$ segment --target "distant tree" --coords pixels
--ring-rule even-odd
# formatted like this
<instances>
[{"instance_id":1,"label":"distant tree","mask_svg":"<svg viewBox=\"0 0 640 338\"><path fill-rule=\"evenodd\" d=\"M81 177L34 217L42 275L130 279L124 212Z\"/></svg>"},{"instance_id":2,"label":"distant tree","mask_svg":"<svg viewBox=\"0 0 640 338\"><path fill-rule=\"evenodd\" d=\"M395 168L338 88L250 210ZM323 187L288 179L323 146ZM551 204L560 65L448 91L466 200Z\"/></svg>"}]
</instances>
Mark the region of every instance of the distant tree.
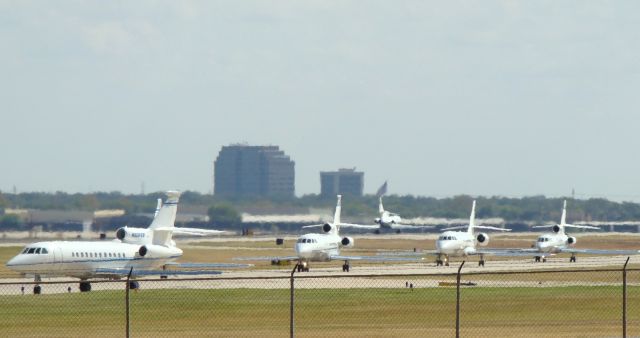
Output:
<instances>
[{"instance_id":1,"label":"distant tree","mask_svg":"<svg viewBox=\"0 0 640 338\"><path fill-rule=\"evenodd\" d=\"M20 219L18 216L11 214L7 215L5 215L0 217L0 229L5 230L13 230L19 228L20 223Z\"/></svg>"},{"instance_id":2,"label":"distant tree","mask_svg":"<svg viewBox=\"0 0 640 338\"><path fill-rule=\"evenodd\" d=\"M223 204L220 204L211 206L208 210L208 215L211 223L218 223L226 225L231 224L236 224L241 222L241 215L231 206Z\"/></svg>"}]
</instances>

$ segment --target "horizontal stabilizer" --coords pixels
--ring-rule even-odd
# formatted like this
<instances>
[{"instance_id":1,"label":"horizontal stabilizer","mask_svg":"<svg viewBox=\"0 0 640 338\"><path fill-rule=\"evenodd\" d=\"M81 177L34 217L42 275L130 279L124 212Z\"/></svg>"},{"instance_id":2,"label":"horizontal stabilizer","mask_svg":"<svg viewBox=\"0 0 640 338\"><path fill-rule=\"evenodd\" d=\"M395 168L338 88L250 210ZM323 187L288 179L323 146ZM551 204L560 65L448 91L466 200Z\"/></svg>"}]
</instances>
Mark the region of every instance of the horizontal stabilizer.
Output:
<instances>
[{"instance_id":1,"label":"horizontal stabilizer","mask_svg":"<svg viewBox=\"0 0 640 338\"><path fill-rule=\"evenodd\" d=\"M564 227L574 228L589 229L601 230L601 228L594 226L581 225L565 224Z\"/></svg>"}]
</instances>

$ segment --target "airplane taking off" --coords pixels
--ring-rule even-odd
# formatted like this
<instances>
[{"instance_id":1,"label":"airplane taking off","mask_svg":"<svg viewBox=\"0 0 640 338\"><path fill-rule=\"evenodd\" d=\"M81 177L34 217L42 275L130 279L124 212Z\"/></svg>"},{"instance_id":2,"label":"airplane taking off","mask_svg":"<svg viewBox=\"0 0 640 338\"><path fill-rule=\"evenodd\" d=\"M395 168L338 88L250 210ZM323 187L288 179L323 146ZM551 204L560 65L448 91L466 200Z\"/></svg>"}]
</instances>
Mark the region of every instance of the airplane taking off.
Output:
<instances>
[{"instance_id":1,"label":"airplane taking off","mask_svg":"<svg viewBox=\"0 0 640 338\"><path fill-rule=\"evenodd\" d=\"M342 237L339 234L340 227L346 224L341 222L341 195L338 194L336 207L333 222L322 224L324 225L310 225L302 228L316 227L321 226L325 234L317 233L304 234L297 239L295 246L295 256L277 257L246 257L236 258L239 260L261 260L266 259L280 261L298 261L297 268L298 272L309 271L309 262L314 261L325 262L333 260L344 260L343 272L349 272L350 266L349 260L359 260L379 262L384 262L421 261L417 258L388 257L378 256L352 256L340 255L340 248L345 247L349 248L354 246L354 239L348 236Z\"/></svg>"},{"instance_id":2,"label":"airplane taking off","mask_svg":"<svg viewBox=\"0 0 640 338\"><path fill-rule=\"evenodd\" d=\"M535 244L535 248L529 249L520 249L517 255L529 255L534 254L535 262L546 262L546 257L560 253L571 253L570 262L576 262L576 253L594 254L625 255L638 254L640 251L636 250L608 250L586 249L576 249L572 247L577 243L576 237L570 236L565 232L565 228L572 228L593 229L600 230L600 228L593 226L566 224L566 199L563 205L562 214L560 224L555 224L539 226L534 226L534 228L551 228L553 232L544 234L539 236Z\"/></svg>"},{"instance_id":3,"label":"airplane taking off","mask_svg":"<svg viewBox=\"0 0 640 338\"><path fill-rule=\"evenodd\" d=\"M220 268L243 267L248 265L232 264L184 263L180 264L173 262L183 254L172 239L172 235L177 234L198 235L219 234L225 231L174 227L180 193L176 191L168 191L165 203L160 202L151 225L147 229L128 227L122 227L116 231L116 238L112 241L52 241L29 244L19 254L8 261L5 265L10 269L25 274L33 275L36 282L41 281L41 276L64 276L80 278L80 292L86 292L91 290L90 278L101 278L118 279L131 273L133 277L144 275L159 275L163 277L174 275L220 274L220 271L206 270L166 270L167 267L184 268ZM34 288L34 293L41 293L41 287L37 284Z\"/></svg>"}]
</instances>

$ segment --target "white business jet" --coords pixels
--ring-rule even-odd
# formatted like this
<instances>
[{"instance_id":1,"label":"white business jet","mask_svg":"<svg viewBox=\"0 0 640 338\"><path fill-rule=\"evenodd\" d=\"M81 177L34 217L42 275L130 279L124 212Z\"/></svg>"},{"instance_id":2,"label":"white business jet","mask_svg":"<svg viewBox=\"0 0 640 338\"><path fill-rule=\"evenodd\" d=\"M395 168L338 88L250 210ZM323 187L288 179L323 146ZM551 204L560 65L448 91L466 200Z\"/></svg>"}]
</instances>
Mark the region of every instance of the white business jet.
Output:
<instances>
[{"instance_id":1,"label":"white business jet","mask_svg":"<svg viewBox=\"0 0 640 338\"><path fill-rule=\"evenodd\" d=\"M529 249L523 249L519 252L533 254L536 262L546 262L546 257L560 253L571 253L570 262L576 262L576 253L614 255L618 254L622 255L639 254L638 250L608 250L586 249L576 249L572 247L578 242L576 238L565 233L565 228L570 228L591 229L600 230L600 228L593 226L566 224L566 201L565 199L563 206L562 214L560 224L554 224L539 226L534 226L534 228L551 228L553 232L540 235L535 244L535 248Z\"/></svg>"},{"instance_id":2,"label":"white business jet","mask_svg":"<svg viewBox=\"0 0 640 338\"><path fill-rule=\"evenodd\" d=\"M426 253L438 256L436 262L437 266L442 265L449 266L449 257L466 257L472 255L480 255L479 266L484 266L484 255L502 255L502 250L498 249L480 249L476 246L486 246L489 242L489 235L485 233L475 233L476 229L492 230L499 231L511 231L509 229L487 226L475 225L475 210L476 202L474 199L468 226L454 227L446 229L436 240L436 250ZM467 229L463 232L450 230Z\"/></svg>"},{"instance_id":3,"label":"white business jet","mask_svg":"<svg viewBox=\"0 0 640 338\"><path fill-rule=\"evenodd\" d=\"M159 275L163 277L175 275L219 274L219 271L205 270L166 270L167 267L191 269L196 268L218 268L247 266L238 264L196 263L191 264L187 263L180 264L173 262L184 253L171 238L174 234L197 235L220 234L224 231L187 228L176 228L174 225L180 193L176 191L168 191L168 197L163 205L160 201L151 225L147 229L124 226L116 231L116 239L112 241L56 241L40 242L27 245L21 252L6 263L8 268L26 275L33 275L36 282L41 281L41 276L64 276L80 278L80 291L86 292L91 290L90 278L103 278L118 279L131 273L133 277L144 275ZM41 293L41 285L35 285L33 293Z\"/></svg>"},{"instance_id":4,"label":"white business jet","mask_svg":"<svg viewBox=\"0 0 640 338\"><path fill-rule=\"evenodd\" d=\"M403 224L403 220L399 214L393 213L385 210L382 202L382 198L380 195L379 200L379 212L380 216L373 221L379 225L379 229L376 229L375 233L380 233L380 229L390 229L395 231L400 234L401 230L414 229L420 229L433 228L433 226Z\"/></svg>"},{"instance_id":5,"label":"white business jet","mask_svg":"<svg viewBox=\"0 0 640 338\"><path fill-rule=\"evenodd\" d=\"M414 225L404 224L400 215L385 210L382 201L382 197L379 197L379 217L373 220L376 225L368 225L344 223L341 223L341 227L346 228L369 229L374 230L375 234L380 234L384 230L390 230L399 233L403 230L414 229L420 229L433 228L433 226Z\"/></svg>"},{"instance_id":6,"label":"white business jet","mask_svg":"<svg viewBox=\"0 0 640 338\"><path fill-rule=\"evenodd\" d=\"M416 258L390 257L376 256L348 256L340 254L340 248L349 248L354 246L354 239L348 236L342 237L339 234L340 227L351 224L341 222L341 195L338 195L333 221L323 224L305 226L302 228L318 227L322 227L324 233L311 233L300 236L297 240L295 246L295 256L275 257L241 257L236 259L243 260L258 260L269 259L273 261L297 261L297 268L298 272L309 271L309 262L314 261L324 262L335 260L343 260L342 272L349 272L351 260L360 260L378 262L384 262L419 261L422 259Z\"/></svg>"}]
</instances>

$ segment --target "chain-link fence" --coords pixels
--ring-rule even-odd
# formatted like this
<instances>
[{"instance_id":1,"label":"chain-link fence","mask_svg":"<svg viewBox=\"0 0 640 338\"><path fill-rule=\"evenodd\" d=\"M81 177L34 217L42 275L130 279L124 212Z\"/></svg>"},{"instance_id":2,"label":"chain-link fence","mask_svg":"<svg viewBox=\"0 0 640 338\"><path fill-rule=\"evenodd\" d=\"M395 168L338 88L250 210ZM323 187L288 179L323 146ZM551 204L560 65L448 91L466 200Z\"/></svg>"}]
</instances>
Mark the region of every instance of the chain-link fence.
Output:
<instances>
[{"instance_id":1,"label":"chain-link fence","mask_svg":"<svg viewBox=\"0 0 640 338\"><path fill-rule=\"evenodd\" d=\"M619 269L516 272L480 272L455 274L369 275L341 274L320 276L307 273L293 273L289 276L262 278L147 279L138 281L140 289L128 289L126 281L92 281L92 292L78 292L78 281L40 282L41 294L33 295L34 283L0 282L0 335L4 337L50 337L125 336L140 337L153 336L284 337L292 335L304 337L451 337L457 334L463 337L564 337L640 336L640 269Z\"/></svg>"}]
</instances>

